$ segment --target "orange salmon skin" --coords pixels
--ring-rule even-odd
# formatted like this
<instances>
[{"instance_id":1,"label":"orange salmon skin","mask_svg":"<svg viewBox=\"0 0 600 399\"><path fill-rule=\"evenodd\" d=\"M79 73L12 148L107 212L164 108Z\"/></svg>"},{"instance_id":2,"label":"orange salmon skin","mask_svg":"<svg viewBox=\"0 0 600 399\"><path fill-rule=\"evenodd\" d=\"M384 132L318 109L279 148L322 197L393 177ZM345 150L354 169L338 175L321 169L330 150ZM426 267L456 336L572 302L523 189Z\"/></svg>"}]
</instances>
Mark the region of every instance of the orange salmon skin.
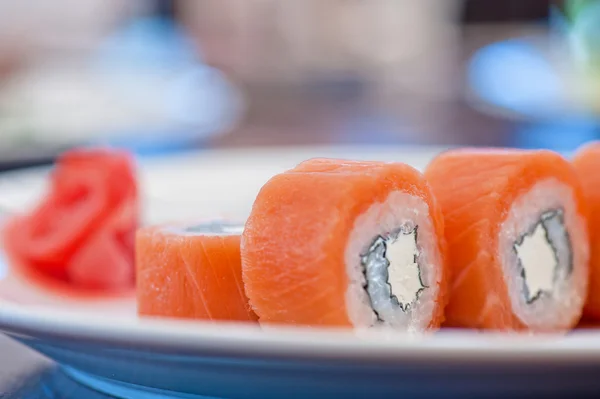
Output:
<instances>
[{"instance_id":1,"label":"orange salmon skin","mask_svg":"<svg viewBox=\"0 0 600 399\"><path fill-rule=\"evenodd\" d=\"M589 229L591 253L590 266L590 285L587 300L584 309L584 317L594 320L600 320L600 226L600 193L600 142L593 142L584 146L577 151L572 162L576 170L586 196L589 208Z\"/></svg>"},{"instance_id":2,"label":"orange salmon skin","mask_svg":"<svg viewBox=\"0 0 600 399\"><path fill-rule=\"evenodd\" d=\"M256 321L257 317L250 308L243 286L241 274L240 245L240 234L188 234L182 227L170 226L168 227L147 227L139 229L136 235L136 256L138 315L188 319L239 321Z\"/></svg>"}]
</instances>

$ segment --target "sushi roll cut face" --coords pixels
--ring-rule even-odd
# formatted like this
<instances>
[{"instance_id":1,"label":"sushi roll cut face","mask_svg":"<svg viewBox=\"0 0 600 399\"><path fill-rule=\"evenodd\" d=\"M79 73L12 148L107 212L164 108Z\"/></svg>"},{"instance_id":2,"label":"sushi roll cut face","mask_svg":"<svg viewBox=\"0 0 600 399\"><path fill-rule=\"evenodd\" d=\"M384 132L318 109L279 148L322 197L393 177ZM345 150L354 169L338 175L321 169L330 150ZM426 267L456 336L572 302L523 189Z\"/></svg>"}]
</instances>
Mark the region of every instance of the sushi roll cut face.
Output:
<instances>
[{"instance_id":1,"label":"sushi roll cut face","mask_svg":"<svg viewBox=\"0 0 600 399\"><path fill-rule=\"evenodd\" d=\"M407 165L333 160L310 160L268 182L259 193L242 239L243 276L250 301L262 322L361 327L386 327L400 330L421 331L439 327L444 302L445 284L443 226L440 213L421 174ZM278 248L272 252L265 254L264 248ZM286 281L287 289L277 284Z\"/></svg>"},{"instance_id":2,"label":"sushi roll cut face","mask_svg":"<svg viewBox=\"0 0 600 399\"><path fill-rule=\"evenodd\" d=\"M428 204L419 197L399 191L392 191L384 202L372 205L366 212L356 218L345 252L345 266L350 282L346 295L349 318L355 326L387 326L420 330L427 329L435 309L435 301L439 292L439 282L442 257L436 241L431 242L431 237L437 237L430 217Z\"/></svg>"},{"instance_id":3,"label":"sushi roll cut face","mask_svg":"<svg viewBox=\"0 0 600 399\"><path fill-rule=\"evenodd\" d=\"M587 230L587 205L579 182L571 165L559 155L549 151L491 150L456 150L442 154L429 165L426 174L442 207L446 225L445 235L449 246L449 263L453 277L450 283L450 297L446 315L450 326L506 330L563 331L575 325L581 314L588 288L589 240Z\"/></svg>"},{"instance_id":4,"label":"sushi roll cut face","mask_svg":"<svg viewBox=\"0 0 600 399\"><path fill-rule=\"evenodd\" d=\"M543 329L551 329L552 326L569 324L573 314L580 313L584 303L587 286L588 237L586 220L579 215L572 188L552 179L548 179L535 184L528 192L523 194L512 204L505 221L501 224L498 250L506 285L515 315L528 326Z\"/></svg>"},{"instance_id":5,"label":"sushi roll cut face","mask_svg":"<svg viewBox=\"0 0 600 399\"><path fill-rule=\"evenodd\" d=\"M374 311L381 317L380 313L386 313L386 308L399 309L403 312L409 311L411 306L416 303L420 294L427 288L422 281L421 268L418 262L417 235L417 228L409 225L383 236L379 235L361 258L362 271L365 281L365 287Z\"/></svg>"},{"instance_id":6,"label":"sushi roll cut face","mask_svg":"<svg viewBox=\"0 0 600 399\"><path fill-rule=\"evenodd\" d=\"M543 213L540 218L534 225L531 231L521 234L520 238L513 244L517 262L520 267L520 274L523 280L522 284L526 303L530 304L539 299L542 295L553 295L559 272L563 272L560 280L566 280L572 270L572 249L569 235L564 223L563 210L559 209ZM504 264L510 263L505 260Z\"/></svg>"}]
</instances>

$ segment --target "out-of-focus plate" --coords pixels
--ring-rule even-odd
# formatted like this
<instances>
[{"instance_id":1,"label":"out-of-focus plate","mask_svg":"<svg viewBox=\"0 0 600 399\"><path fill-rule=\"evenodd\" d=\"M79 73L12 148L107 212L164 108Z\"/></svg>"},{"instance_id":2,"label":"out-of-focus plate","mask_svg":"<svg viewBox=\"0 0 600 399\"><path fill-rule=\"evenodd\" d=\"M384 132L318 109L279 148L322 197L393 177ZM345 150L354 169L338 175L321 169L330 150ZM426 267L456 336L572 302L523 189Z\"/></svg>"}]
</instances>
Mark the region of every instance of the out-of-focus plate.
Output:
<instances>
[{"instance_id":1,"label":"out-of-focus plate","mask_svg":"<svg viewBox=\"0 0 600 399\"><path fill-rule=\"evenodd\" d=\"M494 336L462 331L445 331L431 336L411 337L399 334L282 328L260 329L256 326L225 323L208 323L136 318L134 297L104 298L77 298L44 291L5 268L0 269L0 330L60 363L68 374L77 380L118 397L165 397L161 395L188 397L260 398L301 397L375 397L382 395L421 397L451 397L455 395L496 395L500 397L537 394L576 393L600 389L597 370L600 365L600 335L590 329L566 336ZM405 161L421 168L438 152L438 148L280 148L198 153L141 161L140 175L144 193L146 221L151 222L220 216L242 219L246 217L258 189L271 176L307 158L318 156ZM47 171L40 169L6 175L0 178L1 205L12 209L29 206L43 191Z\"/></svg>"}]
</instances>

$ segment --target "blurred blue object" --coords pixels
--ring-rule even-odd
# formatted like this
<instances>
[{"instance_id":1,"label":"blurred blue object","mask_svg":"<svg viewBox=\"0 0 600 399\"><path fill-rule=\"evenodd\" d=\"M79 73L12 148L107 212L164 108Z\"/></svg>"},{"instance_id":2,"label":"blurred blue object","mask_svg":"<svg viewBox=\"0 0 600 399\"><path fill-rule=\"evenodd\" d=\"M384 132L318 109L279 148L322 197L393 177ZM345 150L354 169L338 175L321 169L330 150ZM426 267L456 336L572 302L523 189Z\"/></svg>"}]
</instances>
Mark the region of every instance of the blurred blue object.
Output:
<instances>
[{"instance_id":1,"label":"blurred blue object","mask_svg":"<svg viewBox=\"0 0 600 399\"><path fill-rule=\"evenodd\" d=\"M514 39L497 43L484 47L475 54L468 68L468 78L472 91L484 102L524 117L526 121L517 122L518 127L513 133L511 145L521 148L536 149L544 148L568 154L587 141L597 139L600 125L597 116L580 109L576 109L568 103L566 88L558 73L542 51L533 44L525 40ZM553 13L558 35L566 29L565 20L557 13Z\"/></svg>"},{"instance_id":2,"label":"blurred blue object","mask_svg":"<svg viewBox=\"0 0 600 399\"><path fill-rule=\"evenodd\" d=\"M533 149L548 149L556 151L568 156L579 147L583 144L589 141L599 139L599 126L596 120L580 118L581 119L568 119L556 121L537 123L522 127L515 132L513 145L520 148Z\"/></svg>"},{"instance_id":3,"label":"blurred blue object","mask_svg":"<svg viewBox=\"0 0 600 399\"><path fill-rule=\"evenodd\" d=\"M543 117L553 110L561 107L565 100L565 94L560 78L549 62L535 46L523 40L515 39L496 43L483 48L476 53L472 59L468 68L468 79L472 90L483 100L489 103L526 116Z\"/></svg>"},{"instance_id":4,"label":"blurred blue object","mask_svg":"<svg viewBox=\"0 0 600 399\"><path fill-rule=\"evenodd\" d=\"M217 399L219 398L201 395L189 394L162 390L144 387L132 384L122 383L116 383L93 376L79 371L71 367L63 366L62 368L65 373L74 380L98 391L117 398L155 399Z\"/></svg>"},{"instance_id":5,"label":"blurred blue object","mask_svg":"<svg viewBox=\"0 0 600 399\"><path fill-rule=\"evenodd\" d=\"M92 58L92 68L101 74L118 80L129 89L122 93L131 104L144 104L146 96L154 96L160 103L161 112L174 128L143 131L126 131L110 132L110 138L93 143L127 148L141 155L149 155L185 149L201 143L214 136L227 131L236 123L242 111L242 102L240 94L221 72L204 64L197 48L177 24L166 18L155 17L137 19L109 38L100 48L96 56ZM152 81L156 80L157 87L139 87Z\"/></svg>"},{"instance_id":6,"label":"blurred blue object","mask_svg":"<svg viewBox=\"0 0 600 399\"><path fill-rule=\"evenodd\" d=\"M238 106L232 97L232 89L225 77L220 71L209 67L191 67L182 70L172 81L166 92L162 94L165 100L165 107L169 110L169 114L176 120L191 127L201 125L207 131L219 129L232 115L233 107Z\"/></svg>"},{"instance_id":7,"label":"blurred blue object","mask_svg":"<svg viewBox=\"0 0 600 399\"><path fill-rule=\"evenodd\" d=\"M99 49L96 61L100 67L111 68L132 68L173 69L182 65L199 64L202 60L198 49L193 44L182 29L173 21L165 18L157 17L139 18L132 21L121 30L109 37L105 43Z\"/></svg>"}]
</instances>

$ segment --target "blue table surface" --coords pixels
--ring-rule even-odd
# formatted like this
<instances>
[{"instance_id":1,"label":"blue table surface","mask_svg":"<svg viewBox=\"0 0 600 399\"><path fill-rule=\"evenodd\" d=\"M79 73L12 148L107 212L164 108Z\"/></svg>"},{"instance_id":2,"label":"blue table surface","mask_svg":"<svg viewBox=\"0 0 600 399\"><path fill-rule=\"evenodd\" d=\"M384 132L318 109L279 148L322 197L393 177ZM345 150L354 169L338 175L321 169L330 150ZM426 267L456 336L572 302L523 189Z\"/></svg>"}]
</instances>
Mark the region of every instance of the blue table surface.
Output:
<instances>
[{"instance_id":1,"label":"blue table surface","mask_svg":"<svg viewBox=\"0 0 600 399\"><path fill-rule=\"evenodd\" d=\"M0 398L7 399L54 399L58 398L71 399L81 399L85 398L94 399L108 397L102 394L87 388L71 380L52 362L35 352L5 336L0 334Z\"/></svg>"}]
</instances>

